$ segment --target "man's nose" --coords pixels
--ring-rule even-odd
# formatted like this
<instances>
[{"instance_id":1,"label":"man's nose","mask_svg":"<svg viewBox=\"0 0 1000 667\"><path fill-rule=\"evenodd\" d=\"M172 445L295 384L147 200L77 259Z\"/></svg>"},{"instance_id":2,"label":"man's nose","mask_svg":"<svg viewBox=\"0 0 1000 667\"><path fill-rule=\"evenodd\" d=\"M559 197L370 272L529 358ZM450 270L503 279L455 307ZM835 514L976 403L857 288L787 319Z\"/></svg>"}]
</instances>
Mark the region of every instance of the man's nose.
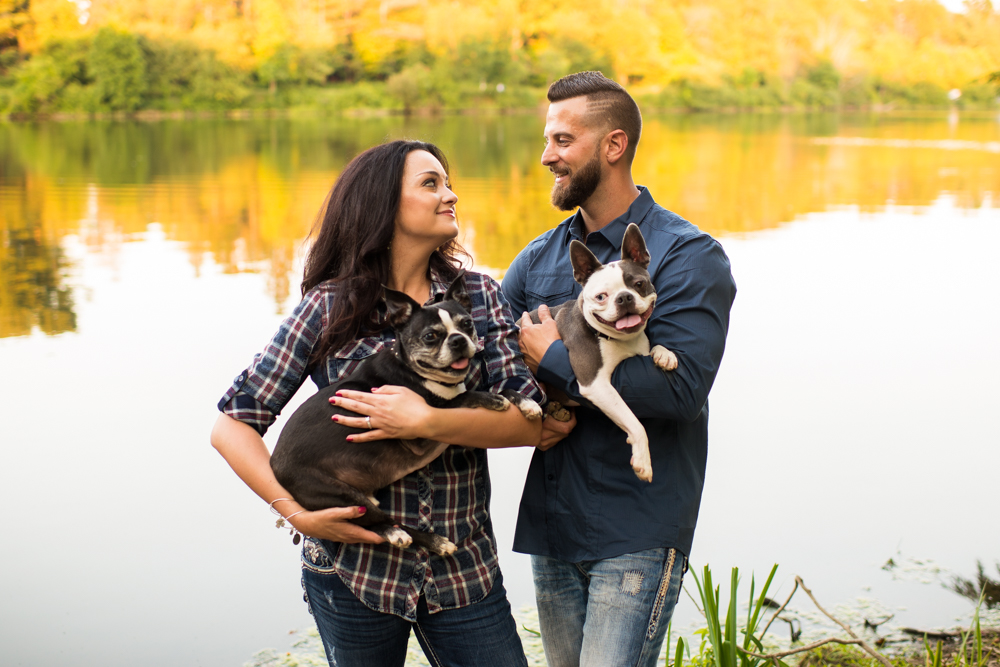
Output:
<instances>
[{"instance_id":1,"label":"man's nose","mask_svg":"<svg viewBox=\"0 0 1000 667\"><path fill-rule=\"evenodd\" d=\"M543 151L541 158L541 163L546 166L548 166L558 161L558 159L551 143L547 143Z\"/></svg>"}]
</instances>

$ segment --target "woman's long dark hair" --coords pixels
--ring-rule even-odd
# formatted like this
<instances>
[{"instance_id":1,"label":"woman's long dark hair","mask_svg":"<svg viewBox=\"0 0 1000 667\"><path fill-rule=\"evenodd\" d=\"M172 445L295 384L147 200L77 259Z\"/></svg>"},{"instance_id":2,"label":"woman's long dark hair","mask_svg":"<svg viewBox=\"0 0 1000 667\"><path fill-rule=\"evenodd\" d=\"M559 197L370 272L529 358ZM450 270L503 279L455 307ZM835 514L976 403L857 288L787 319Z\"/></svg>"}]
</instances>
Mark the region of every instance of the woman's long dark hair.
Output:
<instances>
[{"instance_id":1,"label":"woman's long dark hair","mask_svg":"<svg viewBox=\"0 0 1000 667\"><path fill-rule=\"evenodd\" d=\"M337 287L329 322L311 359L314 364L359 336L380 331L383 327L377 309L383 293L383 286L389 283L391 269L389 249L400 204L403 174L407 156L412 151L423 150L438 158L448 174L448 164L442 151L433 144L417 141L397 140L368 149L354 158L343 171L329 193L311 234L315 239L307 254L301 287L303 295L322 282L333 281ZM456 277L461 266L460 256L469 255L454 239L435 250L430 259L430 268L448 282Z\"/></svg>"}]
</instances>

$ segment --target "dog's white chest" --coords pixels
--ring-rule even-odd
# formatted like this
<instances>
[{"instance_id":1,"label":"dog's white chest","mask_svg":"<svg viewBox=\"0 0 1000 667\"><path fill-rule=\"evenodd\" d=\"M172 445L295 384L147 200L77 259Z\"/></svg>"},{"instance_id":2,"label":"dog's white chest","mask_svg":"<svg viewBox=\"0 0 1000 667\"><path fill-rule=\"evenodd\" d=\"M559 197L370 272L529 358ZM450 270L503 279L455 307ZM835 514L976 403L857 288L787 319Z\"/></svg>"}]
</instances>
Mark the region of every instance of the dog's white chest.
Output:
<instances>
[{"instance_id":1,"label":"dog's white chest","mask_svg":"<svg viewBox=\"0 0 1000 667\"><path fill-rule=\"evenodd\" d=\"M628 340L618 340L601 338L599 342L601 357L601 369L600 374L609 377L617 365L626 359L635 356L647 356L651 353L648 338L644 332Z\"/></svg>"}]
</instances>

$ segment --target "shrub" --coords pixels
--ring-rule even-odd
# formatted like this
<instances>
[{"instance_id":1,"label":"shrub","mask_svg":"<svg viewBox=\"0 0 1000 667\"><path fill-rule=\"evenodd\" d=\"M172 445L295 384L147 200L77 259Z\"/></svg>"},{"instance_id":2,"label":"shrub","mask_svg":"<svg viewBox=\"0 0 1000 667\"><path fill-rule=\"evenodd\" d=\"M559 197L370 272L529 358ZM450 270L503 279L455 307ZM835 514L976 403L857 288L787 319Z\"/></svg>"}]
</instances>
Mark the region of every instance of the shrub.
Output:
<instances>
[{"instance_id":1,"label":"shrub","mask_svg":"<svg viewBox=\"0 0 1000 667\"><path fill-rule=\"evenodd\" d=\"M87 73L93 80L97 95L103 106L112 111L135 111L141 106L148 87L146 59L137 37L127 33L120 32L105 26L95 35L87 55Z\"/></svg>"},{"instance_id":2,"label":"shrub","mask_svg":"<svg viewBox=\"0 0 1000 667\"><path fill-rule=\"evenodd\" d=\"M859 75L843 79L841 83L840 90L842 104L849 107L859 108L868 107L878 102L878 97L874 82L871 78L866 75Z\"/></svg>"},{"instance_id":3,"label":"shrub","mask_svg":"<svg viewBox=\"0 0 1000 667\"><path fill-rule=\"evenodd\" d=\"M50 112L61 108L60 99L66 88L72 84L79 86L88 84L86 61L89 45L85 40L53 41L32 58L22 62L12 69L11 74L14 82L5 108L6 112L33 114Z\"/></svg>"}]
</instances>

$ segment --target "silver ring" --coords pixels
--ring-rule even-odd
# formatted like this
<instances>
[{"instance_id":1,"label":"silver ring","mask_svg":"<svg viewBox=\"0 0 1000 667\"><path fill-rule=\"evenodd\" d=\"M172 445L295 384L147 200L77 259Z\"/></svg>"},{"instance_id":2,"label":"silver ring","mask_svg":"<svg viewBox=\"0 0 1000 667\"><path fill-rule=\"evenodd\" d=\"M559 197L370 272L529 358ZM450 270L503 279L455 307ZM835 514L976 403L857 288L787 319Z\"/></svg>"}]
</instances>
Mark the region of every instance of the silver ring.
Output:
<instances>
[{"instance_id":1,"label":"silver ring","mask_svg":"<svg viewBox=\"0 0 1000 667\"><path fill-rule=\"evenodd\" d=\"M371 420L371 416L366 416L367 427L370 431L373 428Z\"/></svg>"}]
</instances>

